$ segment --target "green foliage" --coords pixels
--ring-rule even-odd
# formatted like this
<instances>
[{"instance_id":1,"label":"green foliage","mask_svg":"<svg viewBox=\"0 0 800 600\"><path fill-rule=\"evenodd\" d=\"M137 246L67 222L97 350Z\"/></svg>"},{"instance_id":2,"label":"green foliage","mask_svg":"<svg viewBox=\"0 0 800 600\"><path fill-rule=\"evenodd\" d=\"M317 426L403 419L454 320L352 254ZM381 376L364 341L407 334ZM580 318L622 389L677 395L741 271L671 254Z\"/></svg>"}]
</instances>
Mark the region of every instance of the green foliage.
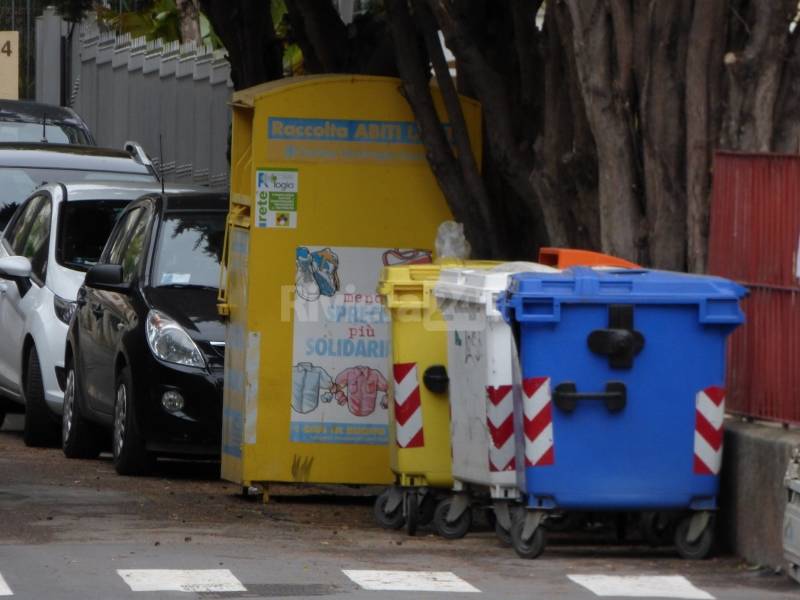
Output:
<instances>
[{"instance_id":1,"label":"green foliage","mask_svg":"<svg viewBox=\"0 0 800 600\"><path fill-rule=\"evenodd\" d=\"M119 13L109 8L98 7L98 20L105 23L109 28L114 29L120 33L130 33L134 38L143 36L150 40L160 38L166 41L180 41L180 13L174 0L156 0L151 7L141 11L131 11Z\"/></svg>"}]
</instances>

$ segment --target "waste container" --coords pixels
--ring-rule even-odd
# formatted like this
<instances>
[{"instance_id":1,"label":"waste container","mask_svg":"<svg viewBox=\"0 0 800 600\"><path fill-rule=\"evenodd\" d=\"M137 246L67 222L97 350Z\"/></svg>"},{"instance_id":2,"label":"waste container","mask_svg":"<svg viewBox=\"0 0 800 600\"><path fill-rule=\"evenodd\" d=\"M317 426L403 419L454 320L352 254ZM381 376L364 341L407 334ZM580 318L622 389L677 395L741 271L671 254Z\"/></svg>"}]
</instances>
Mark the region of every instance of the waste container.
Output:
<instances>
[{"instance_id":1,"label":"waste container","mask_svg":"<svg viewBox=\"0 0 800 600\"><path fill-rule=\"evenodd\" d=\"M285 78L234 93L232 101L231 202L226 233L226 253L218 309L228 317L222 426L222 477L248 490L269 492L269 483L387 485L394 480L389 464L388 386L392 376L389 314L375 293L384 265L430 262L438 225L453 218L427 162L418 126L396 78L338 75ZM461 100L474 152L480 156L480 107L475 101ZM447 120L440 92L431 88L436 110Z\"/></svg>"},{"instance_id":2,"label":"waste container","mask_svg":"<svg viewBox=\"0 0 800 600\"><path fill-rule=\"evenodd\" d=\"M631 268L639 268L639 265L618 257L597 252L579 249L567 248L543 247L539 249L538 261L539 263L562 269L578 266L585 266Z\"/></svg>"},{"instance_id":3,"label":"waste container","mask_svg":"<svg viewBox=\"0 0 800 600\"><path fill-rule=\"evenodd\" d=\"M476 500L492 502L496 533L501 540L508 542L511 525L511 509L520 496L515 470L514 411L514 385L519 389L519 374L512 330L496 307L497 296L505 293L511 274L525 272L557 273L557 269L534 263L504 263L487 270L461 269L444 269L433 291L448 327L447 350L450 385L450 426L453 460L454 495L441 501L434 514L435 527L455 538L467 533L471 517L470 504Z\"/></svg>"},{"instance_id":4,"label":"waste container","mask_svg":"<svg viewBox=\"0 0 800 600\"><path fill-rule=\"evenodd\" d=\"M409 534L414 535L418 524L426 524L431 521L438 496L452 488L450 429L450 408L448 402L448 389L446 325L436 304L433 289L444 266L468 265L474 269L486 269L499 263L486 261L462 261L445 259L442 263L394 266L384 268L378 290L391 313L393 407L389 410L390 450L390 465L397 481L377 498L374 508L376 520L386 528L399 528L405 525Z\"/></svg>"},{"instance_id":5,"label":"waste container","mask_svg":"<svg viewBox=\"0 0 800 600\"><path fill-rule=\"evenodd\" d=\"M552 509L604 511L684 511L673 537L678 550L686 558L702 558L709 553L713 539L713 522L722 452L726 336L744 320L738 301L745 295L745 288L721 278L642 270L600 271L577 267L558 274L522 274L513 276L508 293L498 302L505 318L518 330L523 383L521 427L524 450L524 490L529 511L512 525L512 543L519 556L534 558L545 546L544 520Z\"/></svg>"}]
</instances>

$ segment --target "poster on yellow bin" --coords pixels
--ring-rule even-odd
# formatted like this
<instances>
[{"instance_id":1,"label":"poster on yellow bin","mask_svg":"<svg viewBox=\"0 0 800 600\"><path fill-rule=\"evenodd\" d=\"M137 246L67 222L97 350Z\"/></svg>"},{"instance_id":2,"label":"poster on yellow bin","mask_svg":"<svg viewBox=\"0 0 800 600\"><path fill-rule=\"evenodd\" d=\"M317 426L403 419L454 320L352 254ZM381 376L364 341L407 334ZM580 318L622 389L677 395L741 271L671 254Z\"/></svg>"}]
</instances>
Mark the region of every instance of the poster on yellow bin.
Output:
<instances>
[{"instance_id":1,"label":"poster on yellow bin","mask_svg":"<svg viewBox=\"0 0 800 600\"><path fill-rule=\"evenodd\" d=\"M231 207L227 235L227 265L220 295L220 311L229 316L223 419L222 477L245 486L275 482L354 484L386 484L394 479L389 467L389 412L392 408L390 313L376 292L384 265L430 263L438 224L452 217L426 160L417 124L402 94L399 79L353 76L314 76L288 79L237 92L233 100ZM480 112L477 103L464 99L462 105L476 156L480 156ZM438 91L432 90L438 112L444 115Z\"/></svg>"}]
</instances>

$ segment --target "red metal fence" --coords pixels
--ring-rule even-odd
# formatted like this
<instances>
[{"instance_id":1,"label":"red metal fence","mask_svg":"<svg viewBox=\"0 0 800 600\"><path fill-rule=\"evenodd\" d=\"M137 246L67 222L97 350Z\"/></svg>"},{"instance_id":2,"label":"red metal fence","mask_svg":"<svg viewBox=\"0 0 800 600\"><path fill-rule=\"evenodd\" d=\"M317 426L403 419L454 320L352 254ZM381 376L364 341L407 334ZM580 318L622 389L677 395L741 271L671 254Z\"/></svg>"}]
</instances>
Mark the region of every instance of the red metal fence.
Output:
<instances>
[{"instance_id":1,"label":"red metal fence","mask_svg":"<svg viewBox=\"0 0 800 600\"><path fill-rule=\"evenodd\" d=\"M721 151L715 155L709 246L709 272L736 280L748 286L750 294L743 304L747 322L731 336L728 355L727 409L731 412L762 419L800 423L800 282L797 269L798 244L800 240L800 156L731 153Z\"/></svg>"}]
</instances>

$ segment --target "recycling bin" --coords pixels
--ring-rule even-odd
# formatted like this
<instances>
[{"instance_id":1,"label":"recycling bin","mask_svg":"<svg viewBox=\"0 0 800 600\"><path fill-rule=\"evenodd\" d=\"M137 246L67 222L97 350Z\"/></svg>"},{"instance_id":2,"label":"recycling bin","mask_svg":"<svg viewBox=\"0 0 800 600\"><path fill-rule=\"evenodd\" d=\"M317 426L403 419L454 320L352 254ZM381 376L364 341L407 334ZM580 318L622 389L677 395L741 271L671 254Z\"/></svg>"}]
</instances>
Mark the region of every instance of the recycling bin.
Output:
<instances>
[{"instance_id":1,"label":"recycling bin","mask_svg":"<svg viewBox=\"0 0 800 600\"><path fill-rule=\"evenodd\" d=\"M426 524L431 521L437 498L435 490L449 491L453 484L451 467L450 424L448 389L446 326L432 292L444 265L464 265L463 261L449 260L439 264L409 264L384 267L378 290L391 314L393 405L389 411L390 451L390 467L396 476L396 483L377 498L374 508L376 520L386 528L399 528L404 525L412 536L418 524ZM467 261L472 268L488 268L499 263L491 262Z\"/></svg>"},{"instance_id":2,"label":"recycling bin","mask_svg":"<svg viewBox=\"0 0 800 600\"><path fill-rule=\"evenodd\" d=\"M538 263L562 269L578 266L608 267L627 268L640 268L639 265L618 257L597 252L580 249L549 247L543 247L539 249L538 259Z\"/></svg>"},{"instance_id":3,"label":"recycling bin","mask_svg":"<svg viewBox=\"0 0 800 600\"><path fill-rule=\"evenodd\" d=\"M515 471L514 410L514 385L519 389L519 374L512 330L496 307L496 297L505 293L511 274L523 272L557 273L554 268L534 263L506 263L487 270L463 269L444 269L433 291L448 327L447 345L448 371L450 382L450 427L453 461L454 496L444 500L445 506L435 512L436 529L456 532L467 531L471 512L468 506L476 499L490 498L495 519L495 530L501 540L508 542L513 509L520 495Z\"/></svg>"},{"instance_id":4,"label":"recycling bin","mask_svg":"<svg viewBox=\"0 0 800 600\"><path fill-rule=\"evenodd\" d=\"M529 512L512 525L512 543L519 556L535 558L545 546L544 522L551 510L630 511L677 511L682 515L673 537L678 550L686 558L702 558L709 553L713 539L713 523L722 453L726 337L744 320L739 303L746 289L722 278L643 270L596 270L578 267L556 274L522 274L513 276L508 292L498 303L507 321L518 331L522 381L519 442L525 458L520 479Z\"/></svg>"},{"instance_id":5,"label":"recycling bin","mask_svg":"<svg viewBox=\"0 0 800 600\"><path fill-rule=\"evenodd\" d=\"M389 466L389 384L392 378L390 315L375 292L385 265L430 263L438 226L453 217L425 157L425 148L398 79L347 74L288 78L237 91L232 98L232 121L230 205L217 310L226 317L225 374L222 417L221 476L247 493L268 492L270 485L389 485L396 479ZM480 106L470 99L460 99L474 152L479 158L481 143ZM438 113L447 120L440 92L434 87L430 90Z\"/></svg>"}]
</instances>

